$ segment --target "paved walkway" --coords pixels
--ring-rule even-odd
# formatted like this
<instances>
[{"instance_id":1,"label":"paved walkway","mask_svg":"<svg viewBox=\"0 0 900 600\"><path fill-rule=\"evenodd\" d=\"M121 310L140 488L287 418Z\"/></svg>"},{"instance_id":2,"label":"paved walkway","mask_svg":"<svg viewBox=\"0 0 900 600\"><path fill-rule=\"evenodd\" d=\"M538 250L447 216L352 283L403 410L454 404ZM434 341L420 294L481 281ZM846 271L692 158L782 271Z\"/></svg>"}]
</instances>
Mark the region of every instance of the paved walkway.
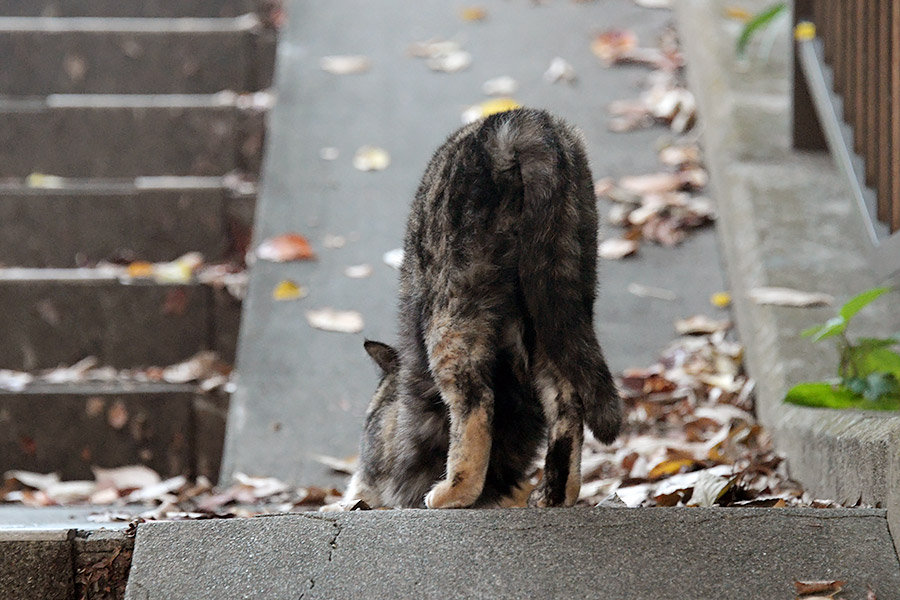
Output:
<instances>
[{"instance_id":1,"label":"paved walkway","mask_svg":"<svg viewBox=\"0 0 900 600\"><path fill-rule=\"evenodd\" d=\"M591 2L482 1L489 15L484 22L463 22L455 4L432 0L417 3L415 10L397 0L385 3L288 3L289 21L280 41L276 78L278 103L271 115L269 141L256 229L256 241L291 230L309 236L319 256L318 262L277 264L258 261L251 271L250 293L245 305L237 368L240 378L230 413L224 475L237 471L276 476L299 483L327 482L329 471L311 459L312 454L354 455L364 412L376 382L376 371L362 349L363 338L394 340L396 271L382 263L382 254L401 245L408 206L431 152L460 124L462 110L483 100L482 82L501 75L513 76L521 85L514 97L523 105L550 109L583 129L596 178L658 171L656 143L667 131L660 128L626 134L608 133L606 107L610 101L635 96L647 69L636 67L603 68L590 51L591 34L610 27L632 28L646 45L653 45L660 28L672 18L668 11L639 8L630 0ZM614 370L649 364L673 335L672 320L711 310L707 297L723 287L714 233L710 228L673 250L644 246L638 258L602 264L597 312L598 334ZM410 43L438 37L457 38L474 59L469 69L453 74L431 72L422 60L407 56ZM348 335L314 330L305 322L305 310L327 306L361 311L367 323L361 335ZM372 59L372 69L364 74L338 76L319 69L322 55L365 54ZM393 160L384 172L359 172L350 164L356 148L369 144L383 146ZM542 75L557 55L572 64L579 78L576 85L544 83ZM272 290L281 279L292 279L309 288L309 296L297 302L273 302ZM679 298L670 302L633 296L626 289L631 282L674 290ZM372 263L375 272L367 279L350 279L342 274L346 265ZM348 244L339 250L322 247L328 234L345 236ZM321 160L322 147L336 147L341 155L334 161Z\"/></svg>"}]
</instances>

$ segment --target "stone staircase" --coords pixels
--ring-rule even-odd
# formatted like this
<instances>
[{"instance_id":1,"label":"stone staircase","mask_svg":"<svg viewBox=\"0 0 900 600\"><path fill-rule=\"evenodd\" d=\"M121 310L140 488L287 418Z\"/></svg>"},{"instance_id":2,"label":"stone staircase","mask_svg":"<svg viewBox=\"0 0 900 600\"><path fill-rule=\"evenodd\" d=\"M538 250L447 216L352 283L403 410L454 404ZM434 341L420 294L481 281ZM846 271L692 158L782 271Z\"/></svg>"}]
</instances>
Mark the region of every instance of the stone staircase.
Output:
<instances>
[{"instance_id":1,"label":"stone staircase","mask_svg":"<svg viewBox=\"0 0 900 600\"><path fill-rule=\"evenodd\" d=\"M230 363L234 358L241 303L223 288L191 279L172 282L122 278L97 263L166 262L190 252L201 252L206 263L241 262L251 226L264 137L267 102L274 62L275 32L257 12L257 0L0 0L0 52L5 62L0 81L0 369L31 372L75 363L91 355L102 365L126 369L172 365L208 349ZM0 470L58 471L63 478L90 478L90 465L109 467L143 462L166 477L178 474L218 476L228 399L226 393L201 394L195 386L181 383L32 383L16 391L0 389Z\"/></svg>"}]
</instances>

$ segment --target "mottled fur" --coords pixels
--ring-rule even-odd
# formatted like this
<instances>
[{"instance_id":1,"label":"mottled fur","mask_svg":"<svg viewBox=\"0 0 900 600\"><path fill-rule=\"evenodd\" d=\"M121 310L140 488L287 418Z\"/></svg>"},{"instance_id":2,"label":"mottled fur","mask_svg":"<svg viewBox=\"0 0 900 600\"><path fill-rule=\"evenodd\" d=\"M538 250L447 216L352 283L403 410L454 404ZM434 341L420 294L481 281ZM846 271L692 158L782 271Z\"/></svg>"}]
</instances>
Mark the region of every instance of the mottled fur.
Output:
<instances>
[{"instance_id":1,"label":"mottled fur","mask_svg":"<svg viewBox=\"0 0 900 600\"><path fill-rule=\"evenodd\" d=\"M518 504L523 484L541 446L546 441L544 478L529 500L536 506L572 505L580 489L580 461L584 423L600 441L612 442L621 426L621 403L593 330L597 245L597 216L591 173L578 132L544 111L521 109L495 115L456 131L434 154L417 192L408 222L400 280L400 350L372 341L365 345L384 373L367 415L358 469L345 496L377 506L430 507L500 506Z\"/></svg>"}]
</instances>

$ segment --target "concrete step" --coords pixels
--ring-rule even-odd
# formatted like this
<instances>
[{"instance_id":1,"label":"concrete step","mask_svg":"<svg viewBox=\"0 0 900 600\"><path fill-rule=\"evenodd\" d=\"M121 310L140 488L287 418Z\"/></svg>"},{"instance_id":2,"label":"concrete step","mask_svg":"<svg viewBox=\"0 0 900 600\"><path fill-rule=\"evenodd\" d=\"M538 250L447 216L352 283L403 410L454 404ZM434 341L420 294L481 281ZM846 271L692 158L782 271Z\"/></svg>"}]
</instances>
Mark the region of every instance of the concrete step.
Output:
<instances>
[{"instance_id":1,"label":"concrete step","mask_svg":"<svg viewBox=\"0 0 900 600\"><path fill-rule=\"evenodd\" d=\"M134 545L134 538L128 535L122 525L110 530L78 530L70 527L39 528L5 528L0 524L0 597L21 600L68 600L72 598L123 598Z\"/></svg>"},{"instance_id":2,"label":"concrete step","mask_svg":"<svg viewBox=\"0 0 900 600\"><path fill-rule=\"evenodd\" d=\"M848 581L842 599L864 600L870 585L879 600L900 599L900 570L883 510L849 509L721 509L670 508L638 509L581 509L465 510L420 510L353 512L327 516L316 513L226 520L140 523L126 595L127 600L249 598L287 599L338 598L615 598L620 600L670 598L793 598L795 580L843 579Z\"/></svg>"},{"instance_id":3,"label":"concrete step","mask_svg":"<svg viewBox=\"0 0 900 600\"><path fill-rule=\"evenodd\" d=\"M235 91L254 91L270 86L274 59L274 37L264 31L254 14L231 19L140 19L13 17L0 18L0 56L7 57L7 67L0 72L0 94L16 96L42 96L57 93L82 94L207 94L227 89Z\"/></svg>"},{"instance_id":4,"label":"concrete step","mask_svg":"<svg viewBox=\"0 0 900 600\"><path fill-rule=\"evenodd\" d=\"M262 151L266 112L253 102L268 96L241 96L226 92L212 95L51 95L41 100L0 100L0 177L24 177L36 172L68 177L126 177L149 176L223 175L237 169L252 174L258 174Z\"/></svg>"},{"instance_id":5,"label":"concrete step","mask_svg":"<svg viewBox=\"0 0 900 600\"><path fill-rule=\"evenodd\" d=\"M71 179L51 180L52 187L33 187L20 182L0 183L0 266L66 268L88 266L115 256L154 262L170 261L188 252L195 251L202 253L208 262L218 262L240 250L238 246L249 236L255 201L255 186L251 184L231 185L220 177L200 178L141 178L129 180Z\"/></svg>"},{"instance_id":6,"label":"concrete step","mask_svg":"<svg viewBox=\"0 0 900 600\"><path fill-rule=\"evenodd\" d=\"M14 16L97 17L234 17L254 10L256 4L255 0L192 0L188 2L184 0L0 0L0 15Z\"/></svg>"},{"instance_id":7,"label":"concrete step","mask_svg":"<svg viewBox=\"0 0 900 600\"><path fill-rule=\"evenodd\" d=\"M240 303L225 290L195 283L181 284L127 283L104 271L93 269L11 269L0 269L0 330L4 333L0 348L0 368L28 371L72 364L88 356L96 356L102 364L122 368L172 364L185 360L202 349L216 350L228 362L232 362L240 317Z\"/></svg>"},{"instance_id":8,"label":"concrete step","mask_svg":"<svg viewBox=\"0 0 900 600\"><path fill-rule=\"evenodd\" d=\"M164 477L203 475L215 481L218 477L229 399L224 392L201 393L195 385L160 383L85 383L72 384L30 384L21 392L0 391L0 473L14 469L44 473L57 472L63 480L93 479L92 466L109 468L143 463Z\"/></svg>"}]
</instances>

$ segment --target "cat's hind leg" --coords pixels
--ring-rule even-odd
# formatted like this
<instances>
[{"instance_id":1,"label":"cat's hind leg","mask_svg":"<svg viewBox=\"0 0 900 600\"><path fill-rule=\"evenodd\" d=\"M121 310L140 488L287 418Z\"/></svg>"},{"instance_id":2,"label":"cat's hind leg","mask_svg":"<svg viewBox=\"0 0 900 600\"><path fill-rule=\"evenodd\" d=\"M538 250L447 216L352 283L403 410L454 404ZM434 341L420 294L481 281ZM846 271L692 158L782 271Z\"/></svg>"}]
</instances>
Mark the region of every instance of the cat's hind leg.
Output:
<instances>
[{"instance_id":1,"label":"cat's hind leg","mask_svg":"<svg viewBox=\"0 0 900 600\"><path fill-rule=\"evenodd\" d=\"M447 308L435 311L425 335L430 367L443 402L447 405L450 417L450 439L445 478L437 483L425 497L427 508L455 508L472 506L482 493L491 454L494 396L491 384L491 373L495 356L496 326L490 314L472 310L462 311Z\"/></svg>"},{"instance_id":2,"label":"cat's hind leg","mask_svg":"<svg viewBox=\"0 0 900 600\"><path fill-rule=\"evenodd\" d=\"M584 407L575 393L574 386L549 362L541 359L538 369L536 383L549 427L543 479L529 497L529 505L538 507L559 506L573 506L578 499L581 483L581 456L583 441Z\"/></svg>"}]
</instances>

